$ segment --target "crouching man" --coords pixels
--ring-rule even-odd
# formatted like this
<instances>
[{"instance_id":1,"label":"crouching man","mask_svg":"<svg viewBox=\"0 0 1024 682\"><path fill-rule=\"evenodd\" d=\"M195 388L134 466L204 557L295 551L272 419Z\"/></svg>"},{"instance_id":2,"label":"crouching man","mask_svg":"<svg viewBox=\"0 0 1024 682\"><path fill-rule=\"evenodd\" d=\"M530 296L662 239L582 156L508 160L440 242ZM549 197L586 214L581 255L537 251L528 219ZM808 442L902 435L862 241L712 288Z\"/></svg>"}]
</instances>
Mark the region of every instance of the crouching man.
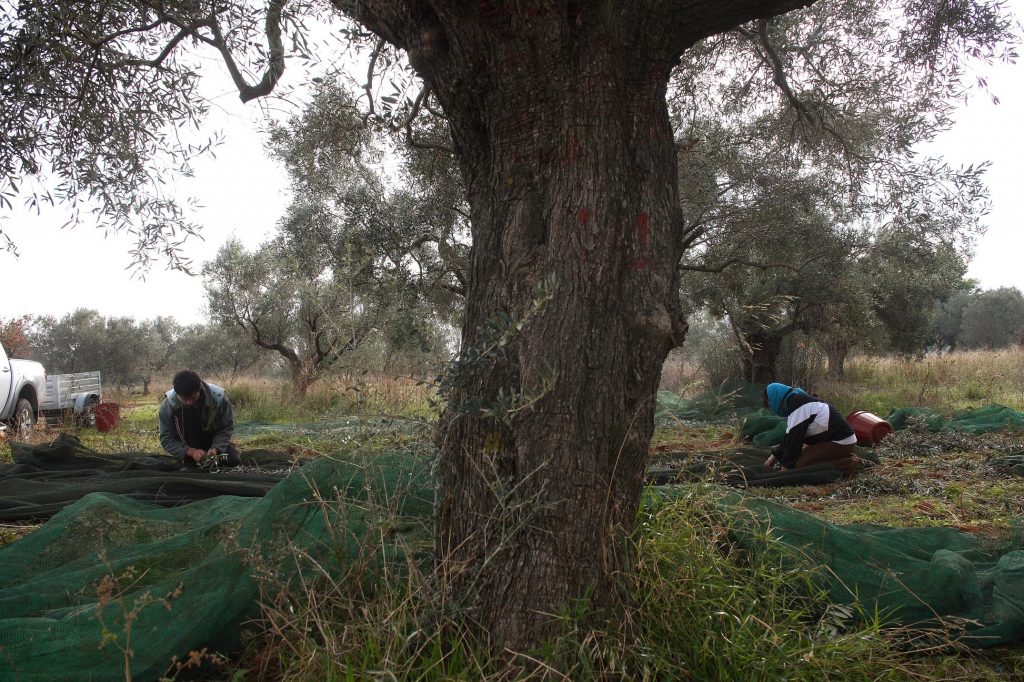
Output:
<instances>
[{"instance_id":1,"label":"crouching man","mask_svg":"<svg viewBox=\"0 0 1024 682\"><path fill-rule=\"evenodd\" d=\"M223 388L202 381L198 374L190 370L177 372L172 381L172 389L167 392L159 410L159 430L160 442L165 451L178 458L184 468L197 468L211 462L218 466L238 466L240 462L239 450L231 441L234 426L233 409Z\"/></svg>"}]
</instances>

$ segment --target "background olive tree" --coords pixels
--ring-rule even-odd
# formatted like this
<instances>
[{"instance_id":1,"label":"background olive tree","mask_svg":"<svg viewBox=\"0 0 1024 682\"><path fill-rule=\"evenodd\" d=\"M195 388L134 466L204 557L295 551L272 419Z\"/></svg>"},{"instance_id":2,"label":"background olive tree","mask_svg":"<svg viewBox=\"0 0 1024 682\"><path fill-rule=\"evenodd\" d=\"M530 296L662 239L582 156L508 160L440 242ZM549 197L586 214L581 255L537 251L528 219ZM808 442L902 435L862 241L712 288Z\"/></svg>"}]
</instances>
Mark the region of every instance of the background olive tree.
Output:
<instances>
[{"instance_id":1,"label":"background olive tree","mask_svg":"<svg viewBox=\"0 0 1024 682\"><path fill-rule=\"evenodd\" d=\"M296 397L304 395L308 388L371 340L382 341L392 351L438 344L437 326L454 321L459 312L464 278L458 258L463 220L453 196L441 196L425 171L416 174L429 191L388 188L377 165L383 155L379 140L350 97L334 84L320 84L305 112L272 129L271 149L288 170L295 198L280 221L278 236L249 253L236 241L223 247L215 260L204 266L209 308L215 322L241 328L257 347L280 355L288 368Z\"/></svg>"},{"instance_id":2,"label":"background olive tree","mask_svg":"<svg viewBox=\"0 0 1024 682\"><path fill-rule=\"evenodd\" d=\"M686 299L730 320L741 355L740 375L749 380L768 381L777 375L776 361L788 335L802 333L814 338L828 357L830 374L841 376L846 355L853 346L908 353L921 352L927 341L934 303L947 297L961 277L988 205L982 178L984 164L957 169L915 151L950 124L950 113L963 92L963 64L955 51L925 62L881 57L895 27L877 3L824 3L770 22L760 22L700 43L674 75L670 101L676 116L682 209L687 221L685 240L690 247L682 261Z\"/></svg>"},{"instance_id":3,"label":"background olive tree","mask_svg":"<svg viewBox=\"0 0 1024 682\"><path fill-rule=\"evenodd\" d=\"M959 336L959 343L966 348L1000 348L1024 342L1024 296L1016 287L1002 287L992 290L982 291L970 297L963 311Z\"/></svg>"}]
</instances>

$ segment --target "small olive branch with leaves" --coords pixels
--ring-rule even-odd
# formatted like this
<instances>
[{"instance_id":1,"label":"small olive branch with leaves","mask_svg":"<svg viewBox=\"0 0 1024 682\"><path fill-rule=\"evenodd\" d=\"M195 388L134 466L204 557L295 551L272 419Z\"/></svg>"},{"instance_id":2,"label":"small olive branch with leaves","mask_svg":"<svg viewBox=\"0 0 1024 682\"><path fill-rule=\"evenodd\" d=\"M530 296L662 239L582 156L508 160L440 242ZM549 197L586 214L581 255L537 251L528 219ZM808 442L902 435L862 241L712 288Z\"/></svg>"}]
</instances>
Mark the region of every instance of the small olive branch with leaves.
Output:
<instances>
[{"instance_id":1,"label":"small olive branch with leaves","mask_svg":"<svg viewBox=\"0 0 1024 682\"><path fill-rule=\"evenodd\" d=\"M509 426L516 415L533 408L554 386L558 374L557 369L549 366L537 386L517 390L500 386L493 401L488 402L480 395L468 395L472 379L484 367L495 363L504 357L511 344L528 325L535 320L554 296L557 286L557 277L552 273L538 282L533 291L530 302L521 313L499 310L482 326L479 344L466 348L442 370L437 382L439 396L457 415L470 414L478 417L498 419Z\"/></svg>"}]
</instances>

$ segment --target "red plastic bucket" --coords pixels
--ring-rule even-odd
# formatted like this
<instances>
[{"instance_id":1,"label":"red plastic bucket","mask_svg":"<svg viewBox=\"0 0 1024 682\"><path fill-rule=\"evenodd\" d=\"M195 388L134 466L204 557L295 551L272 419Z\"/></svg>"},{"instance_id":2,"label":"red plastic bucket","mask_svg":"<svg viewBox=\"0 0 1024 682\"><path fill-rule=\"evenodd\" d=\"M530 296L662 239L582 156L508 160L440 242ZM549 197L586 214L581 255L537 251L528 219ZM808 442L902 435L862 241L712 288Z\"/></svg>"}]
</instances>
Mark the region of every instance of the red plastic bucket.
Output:
<instances>
[{"instance_id":1,"label":"red plastic bucket","mask_svg":"<svg viewBox=\"0 0 1024 682\"><path fill-rule=\"evenodd\" d=\"M856 434L858 443L865 445L875 445L895 430L887 421L874 414L866 411L856 411L847 416L847 421Z\"/></svg>"},{"instance_id":2,"label":"red plastic bucket","mask_svg":"<svg viewBox=\"0 0 1024 682\"><path fill-rule=\"evenodd\" d=\"M120 413L119 404L115 403L100 403L95 406L95 419L96 429L101 432L108 432L112 431L118 427L120 419Z\"/></svg>"}]
</instances>

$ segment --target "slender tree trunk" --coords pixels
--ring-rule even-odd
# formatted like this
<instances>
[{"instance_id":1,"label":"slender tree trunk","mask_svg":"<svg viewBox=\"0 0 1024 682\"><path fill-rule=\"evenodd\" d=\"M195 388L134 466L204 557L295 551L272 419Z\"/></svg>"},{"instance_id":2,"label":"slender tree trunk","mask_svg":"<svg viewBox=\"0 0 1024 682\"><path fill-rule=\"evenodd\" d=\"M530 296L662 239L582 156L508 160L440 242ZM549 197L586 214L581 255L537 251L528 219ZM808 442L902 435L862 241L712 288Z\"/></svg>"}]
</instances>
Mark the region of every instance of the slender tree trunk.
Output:
<instances>
[{"instance_id":1,"label":"slender tree trunk","mask_svg":"<svg viewBox=\"0 0 1024 682\"><path fill-rule=\"evenodd\" d=\"M845 340L839 339L833 339L825 344L825 349L828 361L827 373L830 378L835 379L840 379L844 377L845 373L845 360L849 352L849 345Z\"/></svg>"},{"instance_id":2,"label":"slender tree trunk","mask_svg":"<svg viewBox=\"0 0 1024 682\"><path fill-rule=\"evenodd\" d=\"M293 360L285 356L288 363L289 371L292 384L292 391L293 399L297 401L302 400L307 394L310 386L314 380L312 373L306 365L300 360Z\"/></svg>"},{"instance_id":3,"label":"slender tree trunk","mask_svg":"<svg viewBox=\"0 0 1024 682\"><path fill-rule=\"evenodd\" d=\"M769 383L778 379L776 370L778 358L781 352L782 340L781 336L759 333L754 333L746 336L747 347L741 351L741 364L742 378L746 381L757 383Z\"/></svg>"},{"instance_id":4,"label":"slender tree trunk","mask_svg":"<svg viewBox=\"0 0 1024 682\"><path fill-rule=\"evenodd\" d=\"M152 377L143 377L143 385L142 396L148 396L149 394L150 386Z\"/></svg>"},{"instance_id":5,"label":"slender tree trunk","mask_svg":"<svg viewBox=\"0 0 1024 682\"><path fill-rule=\"evenodd\" d=\"M438 431L439 450L436 551L452 594L502 647L524 647L554 633L552 616L584 597L597 609L615 604L614 575L628 566L626 534L635 524L662 362L670 349L682 343L687 328L679 307L677 265L681 255L675 150L664 94L672 60L649 46L621 43L612 16L607 27L589 33L589 43L567 49L554 35L548 43L525 38L488 46L487 80L434 81L446 111L452 114L454 142L468 187L473 239L460 368L450 378L449 402ZM487 348L493 336L482 331L505 315L518 316L532 307L538 285L551 277L552 297L503 348L473 362L471 354Z\"/></svg>"}]
</instances>

